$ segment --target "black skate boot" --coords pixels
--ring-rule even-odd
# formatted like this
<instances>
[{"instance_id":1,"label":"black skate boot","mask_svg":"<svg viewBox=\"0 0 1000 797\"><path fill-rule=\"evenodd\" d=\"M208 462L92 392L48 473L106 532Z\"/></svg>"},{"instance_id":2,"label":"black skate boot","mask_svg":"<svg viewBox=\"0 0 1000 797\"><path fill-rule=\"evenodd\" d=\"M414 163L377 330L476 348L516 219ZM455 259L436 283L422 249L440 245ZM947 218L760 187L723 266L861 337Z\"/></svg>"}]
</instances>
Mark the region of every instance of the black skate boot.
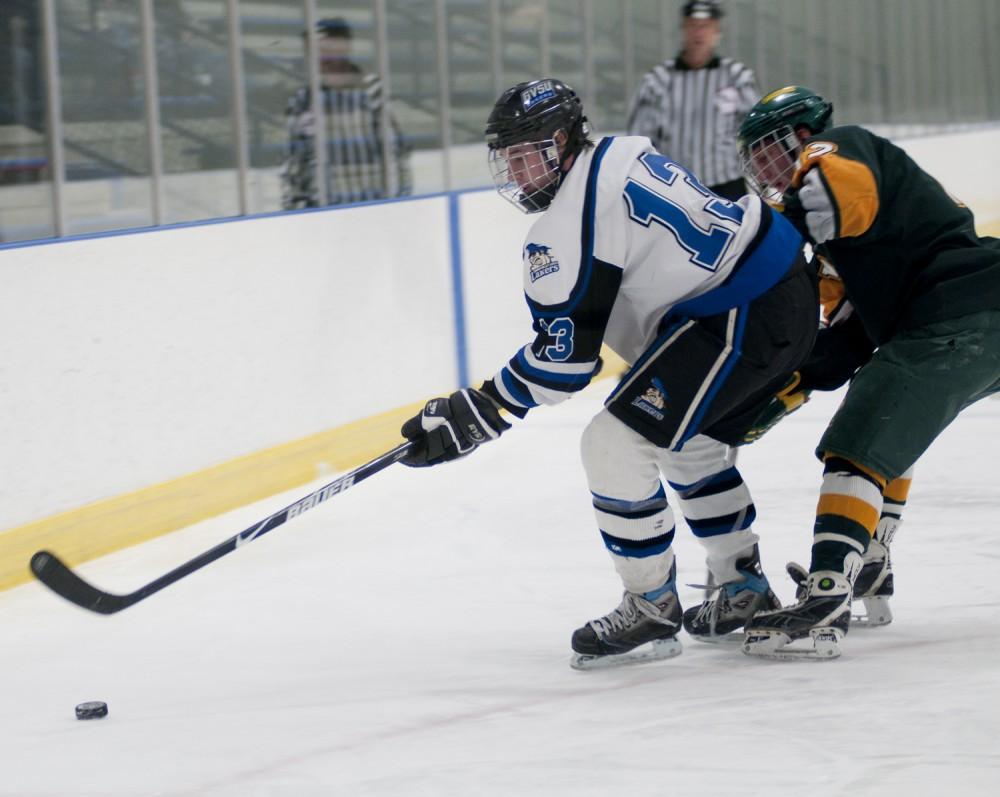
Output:
<instances>
[{"instance_id":1,"label":"black skate boot","mask_svg":"<svg viewBox=\"0 0 1000 797\"><path fill-rule=\"evenodd\" d=\"M760 565L758 545L754 545L750 555L736 561L735 568L742 576L741 580L705 587L714 593L699 606L688 609L683 616L684 629L694 638L704 642L741 641L742 635L731 633L742 628L756 612L780 609L782 604L770 587Z\"/></svg>"},{"instance_id":2,"label":"black skate boot","mask_svg":"<svg viewBox=\"0 0 1000 797\"><path fill-rule=\"evenodd\" d=\"M860 598L866 612L852 614L852 624L861 628L884 626L892 622L893 616L888 600L894 593L893 575L889 545L895 533L902 524L902 520L884 516L880 521L873 539L864 555L862 567L853 586L853 597L855 604ZM795 600L802 600L809 571L801 565L793 562L786 565L786 570L797 586Z\"/></svg>"},{"instance_id":3,"label":"black skate boot","mask_svg":"<svg viewBox=\"0 0 1000 797\"><path fill-rule=\"evenodd\" d=\"M801 588L804 592L796 604L786 608L758 613L746 625L743 652L749 655L777 659L831 659L841 656L841 642L850 627L853 581L861 566L861 556L852 553L844 564L846 573L828 570L810 573ZM789 643L810 638L813 646L804 648L788 648Z\"/></svg>"},{"instance_id":4,"label":"black skate boot","mask_svg":"<svg viewBox=\"0 0 1000 797\"><path fill-rule=\"evenodd\" d=\"M574 654L570 664L574 669L589 670L668 658L681 654L681 642L675 638L682 624L682 611L676 590L674 566L669 579L662 594L652 599L639 594L626 591L619 606L603 617L589 622L574 632L571 643Z\"/></svg>"}]
</instances>

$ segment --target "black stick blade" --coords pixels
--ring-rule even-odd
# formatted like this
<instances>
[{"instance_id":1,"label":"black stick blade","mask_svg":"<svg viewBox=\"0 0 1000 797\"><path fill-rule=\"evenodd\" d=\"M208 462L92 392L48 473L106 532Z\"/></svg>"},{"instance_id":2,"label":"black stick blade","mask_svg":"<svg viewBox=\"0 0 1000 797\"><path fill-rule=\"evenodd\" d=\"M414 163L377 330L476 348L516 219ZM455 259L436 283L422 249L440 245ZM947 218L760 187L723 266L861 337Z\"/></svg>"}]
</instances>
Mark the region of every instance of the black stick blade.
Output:
<instances>
[{"instance_id":1,"label":"black stick blade","mask_svg":"<svg viewBox=\"0 0 1000 797\"><path fill-rule=\"evenodd\" d=\"M130 606L134 601L130 595L121 596L101 591L82 579L55 555L47 551L37 551L30 560L30 568L35 577L51 590L65 599L82 608L101 614L110 615Z\"/></svg>"}]
</instances>

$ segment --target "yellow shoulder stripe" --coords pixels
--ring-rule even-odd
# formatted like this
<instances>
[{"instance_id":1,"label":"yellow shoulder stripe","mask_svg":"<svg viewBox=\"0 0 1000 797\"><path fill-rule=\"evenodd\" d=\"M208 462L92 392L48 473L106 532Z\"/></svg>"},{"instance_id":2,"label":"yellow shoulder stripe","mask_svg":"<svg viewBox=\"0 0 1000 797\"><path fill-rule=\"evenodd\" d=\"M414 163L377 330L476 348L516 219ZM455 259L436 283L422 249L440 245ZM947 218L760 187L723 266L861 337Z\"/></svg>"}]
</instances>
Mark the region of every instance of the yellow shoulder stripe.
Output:
<instances>
[{"instance_id":1,"label":"yellow shoulder stripe","mask_svg":"<svg viewBox=\"0 0 1000 797\"><path fill-rule=\"evenodd\" d=\"M869 230L879 210L879 198L874 173L864 164L841 156L835 153L831 153L820 158L818 163L838 209L840 221L838 237L856 237L862 235Z\"/></svg>"}]
</instances>

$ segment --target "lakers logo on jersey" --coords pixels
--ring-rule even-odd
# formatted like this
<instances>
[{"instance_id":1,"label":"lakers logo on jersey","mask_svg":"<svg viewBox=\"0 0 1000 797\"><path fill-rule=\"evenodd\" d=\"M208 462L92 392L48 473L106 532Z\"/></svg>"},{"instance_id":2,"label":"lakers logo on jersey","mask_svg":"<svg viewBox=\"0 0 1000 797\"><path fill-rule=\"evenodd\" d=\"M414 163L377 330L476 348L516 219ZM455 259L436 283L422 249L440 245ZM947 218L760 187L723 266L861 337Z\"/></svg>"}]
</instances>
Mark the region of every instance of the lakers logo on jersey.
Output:
<instances>
[{"instance_id":1,"label":"lakers logo on jersey","mask_svg":"<svg viewBox=\"0 0 1000 797\"><path fill-rule=\"evenodd\" d=\"M658 379L653 379L651 386L647 388L643 394L634 398L632 402L632 405L652 416L658 420L664 419L664 410L667 398L665 389Z\"/></svg>"},{"instance_id":2,"label":"lakers logo on jersey","mask_svg":"<svg viewBox=\"0 0 1000 797\"><path fill-rule=\"evenodd\" d=\"M559 271L560 267L559 262L551 255L550 247L529 243L526 247L527 257L530 267L530 278L533 283L542 277Z\"/></svg>"},{"instance_id":3,"label":"lakers logo on jersey","mask_svg":"<svg viewBox=\"0 0 1000 797\"><path fill-rule=\"evenodd\" d=\"M655 388L651 387L646 390L641 399L657 409L663 409L665 405L665 401L661 392Z\"/></svg>"}]
</instances>

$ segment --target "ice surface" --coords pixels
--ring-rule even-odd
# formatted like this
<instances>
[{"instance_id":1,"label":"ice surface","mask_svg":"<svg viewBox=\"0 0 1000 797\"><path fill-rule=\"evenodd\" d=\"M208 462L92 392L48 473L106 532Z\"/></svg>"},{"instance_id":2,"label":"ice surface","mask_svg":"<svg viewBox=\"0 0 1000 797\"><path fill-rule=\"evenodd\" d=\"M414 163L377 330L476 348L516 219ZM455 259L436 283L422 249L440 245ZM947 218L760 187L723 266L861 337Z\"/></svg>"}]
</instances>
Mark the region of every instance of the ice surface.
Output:
<instances>
[{"instance_id":1,"label":"ice surface","mask_svg":"<svg viewBox=\"0 0 1000 797\"><path fill-rule=\"evenodd\" d=\"M537 410L516 429L461 463L423 471L393 467L144 602L113 617L91 616L33 584L0 594L1 658L0 795L189 795L193 797L437 795L810 795L994 795L1000 793L1000 594L995 447L1000 401L981 401L946 431L919 465L904 524L894 547L897 591L892 626L849 633L844 658L833 662L767 662L687 639L680 658L629 669L581 673L568 667L571 630L617 605L621 589L596 531L578 453L579 435L611 383L603 382L565 405ZM821 470L811 451L839 396L820 396L740 455L740 467L756 500L764 567L783 601L795 591L782 570L787 559L806 561ZM320 485L328 479L89 564L81 572L104 588L130 591ZM699 583L703 577L700 548L682 524L676 541L680 583ZM109 703L108 719L76 721L73 706L87 699ZM700 591L681 586L685 606L700 600Z\"/></svg>"}]
</instances>

